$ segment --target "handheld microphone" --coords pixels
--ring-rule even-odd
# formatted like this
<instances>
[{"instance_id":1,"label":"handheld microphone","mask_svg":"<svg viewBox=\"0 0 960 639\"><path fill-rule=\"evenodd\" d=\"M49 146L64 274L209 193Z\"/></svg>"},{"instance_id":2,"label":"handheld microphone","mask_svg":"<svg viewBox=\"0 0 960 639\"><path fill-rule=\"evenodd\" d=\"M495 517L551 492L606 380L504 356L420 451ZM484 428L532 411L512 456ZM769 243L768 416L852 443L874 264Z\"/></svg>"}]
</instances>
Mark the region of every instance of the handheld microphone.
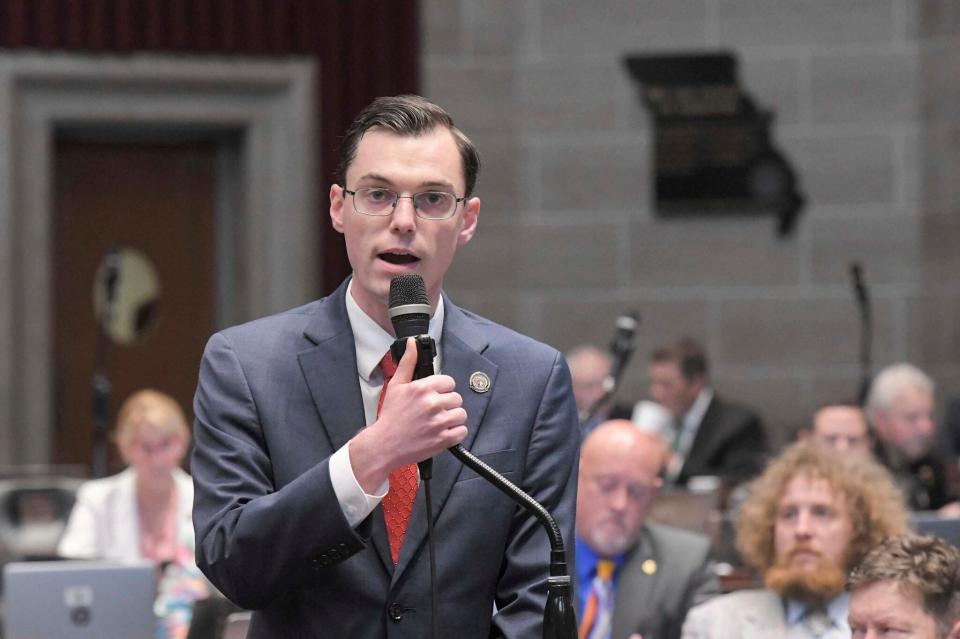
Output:
<instances>
[{"instance_id":1,"label":"handheld microphone","mask_svg":"<svg viewBox=\"0 0 960 639\"><path fill-rule=\"evenodd\" d=\"M435 374L433 362L437 352L434 340L428 334L431 309L423 279L419 274L398 275L391 280L388 311L397 338L391 346L391 355L398 364L406 349L407 338L414 337L416 341L417 353L417 362L412 379L420 379ZM432 473L432 459L427 459L418 463L421 478L430 480Z\"/></svg>"}]
</instances>

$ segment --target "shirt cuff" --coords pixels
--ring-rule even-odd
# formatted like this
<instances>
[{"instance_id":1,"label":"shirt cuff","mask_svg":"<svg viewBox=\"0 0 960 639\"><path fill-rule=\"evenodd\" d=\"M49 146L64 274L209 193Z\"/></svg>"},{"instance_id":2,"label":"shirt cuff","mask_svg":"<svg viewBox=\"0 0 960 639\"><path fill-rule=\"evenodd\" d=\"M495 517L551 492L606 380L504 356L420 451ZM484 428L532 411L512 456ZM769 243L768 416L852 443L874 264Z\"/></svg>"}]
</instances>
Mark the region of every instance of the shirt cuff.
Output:
<instances>
[{"instance_id":1,"label":"shirt cuff","mask_svg":"<svg viewBox=\"0 0 960 639\"><path fill-rule=\"evenodd\" d=\"M387 493L390 484L386 480L378 489L376 495L369 495L365 493L356 478L350 462L348 442L332 455L329 462L329 472L334 491L342 511L350 526L355 527L367 517L376 507Z\"/></svg>"}]
</instances>

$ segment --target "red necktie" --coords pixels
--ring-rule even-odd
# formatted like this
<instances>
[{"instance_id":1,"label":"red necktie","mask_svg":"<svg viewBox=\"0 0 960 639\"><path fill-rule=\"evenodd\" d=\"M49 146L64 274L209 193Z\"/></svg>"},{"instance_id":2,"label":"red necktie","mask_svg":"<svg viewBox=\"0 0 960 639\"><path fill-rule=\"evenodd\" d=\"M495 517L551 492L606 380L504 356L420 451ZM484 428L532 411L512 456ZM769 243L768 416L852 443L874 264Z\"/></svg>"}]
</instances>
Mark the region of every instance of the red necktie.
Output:
<instances>
[{"instance_id":1,"label":"red necktie","mask_svg":"<svg viewBox=\"0 0 960 639\"><path fill-rule=\"evenodd\" d=\"M395 469L389 476L389 490L382 502L392 559L396 566L400 550L408 525L418 487L418 472L415 463ZM377 413L379 417L389 382L397 367L388 351L381 360L380 365L384 377L384 381L378 402Z\"/></svg>"}]
</instances>

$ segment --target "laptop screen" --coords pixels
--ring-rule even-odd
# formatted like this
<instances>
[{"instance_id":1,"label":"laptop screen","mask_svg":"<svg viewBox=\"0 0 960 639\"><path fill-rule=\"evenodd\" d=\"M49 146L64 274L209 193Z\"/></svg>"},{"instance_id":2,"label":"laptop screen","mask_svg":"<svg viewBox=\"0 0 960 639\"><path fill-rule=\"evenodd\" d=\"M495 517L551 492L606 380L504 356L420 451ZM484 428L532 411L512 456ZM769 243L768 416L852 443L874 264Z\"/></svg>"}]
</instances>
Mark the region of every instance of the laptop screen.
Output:
<instances>
[{"instance_id":1,"label":"laptop screen","mask_svg":"<svg viewBox=\"0 0 960 639\"><path fill-rule=\"evenodd\" d=\"M55 637L83 639L151 639L154 633L153 603L156 593L156 568L149 563L126 564L101 561L45 561L41 562L11 562L4 567L5 618L4 638L9 639L49 639Z\"/></svg>"}]
</instances>

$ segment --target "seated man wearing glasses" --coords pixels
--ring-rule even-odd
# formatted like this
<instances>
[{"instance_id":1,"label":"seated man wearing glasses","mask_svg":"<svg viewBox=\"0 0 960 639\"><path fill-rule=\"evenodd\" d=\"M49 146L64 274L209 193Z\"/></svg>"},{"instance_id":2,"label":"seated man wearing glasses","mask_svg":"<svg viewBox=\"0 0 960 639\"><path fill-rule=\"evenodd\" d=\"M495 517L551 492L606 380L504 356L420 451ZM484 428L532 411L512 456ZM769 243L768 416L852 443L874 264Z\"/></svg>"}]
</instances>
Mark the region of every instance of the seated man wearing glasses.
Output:
<instances>
[{"instance_id":1,"label":"seated man wearing glasses","mask_svg":"<svg viewBox=\"0 0 960 639\"><path fill-rule=\"evenodd\" d=\"M541 636L550 550L548 537L535 519L444 451L458 442L522 487L554 515L568 543L572 543L579 429L568 369L559 352L457 307L440 289L457 248L473 239L481 201L472 195L480 162L475 147L441 108L413 95L378 99L362 111L346 133L341 146L341 183L330 186L330 216L334 229L343 234L353 275L329 296L291 311L219 332L210 339L203 358L195 403L195 451L192 464L196 487L197 562L215 585L237 604L253 610L249 638L322 637L369 639L392 637L521 638ZM388 353L395 334L387 312L391 278L406 273L423 277L432 312L429 333L438 346L437 374L412 381L417 349L409 347L399 364ZM435 457L431 485L437 576L431 578L424 489L419 486L416 462ZM439 595L433 611L431 582Z\"/></svg>"},{"instance_id":2,"label":"seated man wearing glasses","mask_svg":"<svg viewBox=\"0 0 960 639\"><path fill-rule=\"evenodd\" d=\"M645 519L660 486L659 474L669 458L669 447L659 436L639 430L630 420L612 420L600 425L584 440L580 462L576 526L578 617L580 624L580 637L592 639L634 639L638 636L665 639L679 638L683 621L690 608L717 593L719 589L708 556L710 544L706 537L676 528L648 523Z\"/></svg>"}]
</instances>

